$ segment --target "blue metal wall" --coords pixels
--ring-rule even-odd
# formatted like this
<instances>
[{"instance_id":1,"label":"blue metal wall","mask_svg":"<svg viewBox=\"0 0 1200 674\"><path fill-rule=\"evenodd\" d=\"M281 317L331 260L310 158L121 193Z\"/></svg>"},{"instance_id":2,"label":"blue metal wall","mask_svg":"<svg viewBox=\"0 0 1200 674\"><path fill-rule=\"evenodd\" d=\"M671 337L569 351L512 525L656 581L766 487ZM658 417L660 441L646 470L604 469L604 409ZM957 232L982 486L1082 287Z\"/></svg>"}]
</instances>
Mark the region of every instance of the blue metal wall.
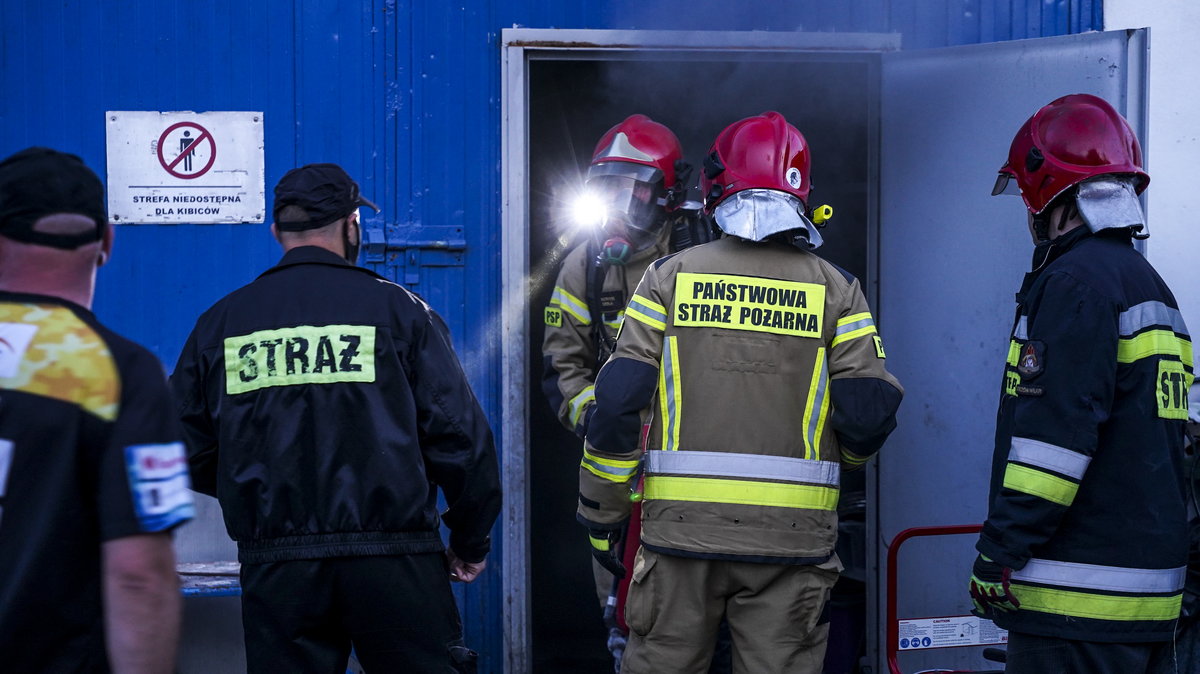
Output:
<instances>
[{"instance_id":1,"label":"blue metal wall","mask_svg":"<svg viewBox=\"0 0 1200 674\"><path fill-rule=\"evenodd\" d=\"M375 249L374 266L420 291L447 318L471 380L494 424L500 423L499 390L500 31L504 27L879 32L901 32L906 49L1064 34L1102 28L1101 0L813 0L742 3L708 0L465 0L453 3L428 0L210 0L202 3L183 0L1 0L0 5L0 157L35 143L76 152L103 175L105 164L104 112L108 110L252 110L265 112L267 192L290 167L319 160L342 163L385 212L371 221L397 250ZM101 273L96 313L115 329L149 346L170 369L196 316L222 295L250 280L279 257L265 225L149 225L119 227L114 259ZM496 671L502 650L499 564L494 561L485 579L460 592L470 642L485 653L485 671Z\"/></svg>"}]
</instances>

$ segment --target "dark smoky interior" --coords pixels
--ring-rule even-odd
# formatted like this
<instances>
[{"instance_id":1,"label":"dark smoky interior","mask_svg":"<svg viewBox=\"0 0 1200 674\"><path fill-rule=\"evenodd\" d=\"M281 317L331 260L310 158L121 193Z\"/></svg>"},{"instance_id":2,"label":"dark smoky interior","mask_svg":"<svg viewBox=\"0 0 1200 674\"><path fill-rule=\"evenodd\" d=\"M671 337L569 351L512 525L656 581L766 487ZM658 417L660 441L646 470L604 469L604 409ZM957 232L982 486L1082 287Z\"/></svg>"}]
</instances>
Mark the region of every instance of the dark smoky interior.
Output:
<instances>
[{"instance_id":1,"label":"dark smoky interior","mask_svg":"<svg viewBox=\"0 0 1200 674\"><path fill-rule=\"evenodd\" d=\"M716 135L731 122L769 110L778 111L804 134L811 147L813 190L809 207L832 205L835 214L822 233L826 241L817 253L859 278L867 297L874 301L874 216L878 189L874 153L878 115L878 55L815 54L778 56L763 55L741 60L712 60L711 56L649 53L625 60L532 60L528 80L530 248L529 405L531 536L530 572L534 667L537 672L611 672L613 663L604 646L605 631L594 593L586 531L574 521L582 442L559 425L540 387L543 372L541 308L549 301L560 261L572 247L586 240L569 219L570 201L578 193L595 144L605 131L631 114L642 113L674 130L682 145L685 159L692 165L689 199L700 200L698 185L702 161ZM844 474L842 498L843 542L838 548L847 569L843 598L857 607L860 603L863 555L864 488L862 474Z\"/></svg>"}]
</instances>

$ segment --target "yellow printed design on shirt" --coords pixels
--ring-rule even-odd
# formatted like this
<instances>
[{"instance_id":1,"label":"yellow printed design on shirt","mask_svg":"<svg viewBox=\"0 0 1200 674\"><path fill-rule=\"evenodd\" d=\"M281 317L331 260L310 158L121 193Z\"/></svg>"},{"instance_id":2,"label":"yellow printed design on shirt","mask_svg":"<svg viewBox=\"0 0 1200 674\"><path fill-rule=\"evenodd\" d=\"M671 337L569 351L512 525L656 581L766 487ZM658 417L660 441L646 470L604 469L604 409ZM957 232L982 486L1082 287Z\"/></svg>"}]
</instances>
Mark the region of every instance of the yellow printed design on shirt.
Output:
<instances>
[{"instance_id":1,"label":"yellow printed design on shirt","mask_svg":"<svg viewBox=\"0 0 1200 674\"><path fill-rule=\"evenodd\" d=\"M680 273L676 276L675 295L671 318L672 324L678 327L712 327L816 338L821 338L825 293L824 285L763 278L717 274Z\"/></svg>"},{"instance_id":2,"label":"yellow printed design on shirt","mask_svg":"<svg viewBox=\"0 0 1200 674\"><path fill-rule=\"evenodd\" d=\"M115 363L106 343L92 328L67 307L20 303L2 303L0 307L0 325L9 325L8 333L25 335L28 339L19 345L21 352L2 353L13 360L0 376L0 390L14 390L71 403L106 421L116 420L119 409L121 383ZM0 344L0 350L5 350L5 344Z\"/></svg>"},{"instance_id":3,"label":"yellow printed design on shirt","mask_svg":"<svg viewBox=\"0 0 1200 674\"><path fill-rule=\"evenodd\" d=\"M299 326L274 330L266 330L224 339L224 347L227 394L233 395L275 386L352 382L375 382L375 326L327 325L323 326Z\"/></svg>"}]
</instances>

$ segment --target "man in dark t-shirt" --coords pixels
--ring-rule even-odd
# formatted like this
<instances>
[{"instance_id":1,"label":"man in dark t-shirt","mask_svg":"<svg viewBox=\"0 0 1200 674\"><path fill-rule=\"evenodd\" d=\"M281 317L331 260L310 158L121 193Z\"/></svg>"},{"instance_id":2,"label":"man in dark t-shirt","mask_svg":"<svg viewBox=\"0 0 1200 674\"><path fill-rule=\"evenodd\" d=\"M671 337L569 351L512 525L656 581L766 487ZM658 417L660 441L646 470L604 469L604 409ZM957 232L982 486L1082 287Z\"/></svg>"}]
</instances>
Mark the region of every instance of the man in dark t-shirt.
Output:
<instances>
[{"instance_id":1,"label":"man in dark t-shirt","mask_svg":"<svg viewBox=\"0 0 1200 674\"><path fill-rule=\"evenodd\" d=\"M108 259L112 242L100 180L75 156L32 147L0 162L0 579L0 657L4 671L104 672L108 671L171 672L179 632L180 600L170 531L194 515L186 462L162 367L150 352L103 327L90 312L96 268Z\"/></svg>"}]
</instances>

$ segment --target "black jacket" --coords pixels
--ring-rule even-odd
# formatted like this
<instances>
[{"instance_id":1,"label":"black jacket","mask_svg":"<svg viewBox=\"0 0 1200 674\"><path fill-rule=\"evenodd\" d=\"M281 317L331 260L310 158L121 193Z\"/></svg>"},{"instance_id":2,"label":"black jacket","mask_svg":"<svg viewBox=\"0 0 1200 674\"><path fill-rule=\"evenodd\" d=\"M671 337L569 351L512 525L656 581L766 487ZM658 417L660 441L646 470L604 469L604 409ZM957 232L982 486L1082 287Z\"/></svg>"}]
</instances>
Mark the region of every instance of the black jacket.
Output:
<instances>
[{"instance_id":1,"label":"black jacket","mask_svg":"<svg viewBox=\"0 0 1200 674\"><path fill-rule=\"evenodd\" d=\"M1188 538L1183 469L1184 425L1193 364L1190 338L1172 293L1146 260L1134 250L1127 235L1117 233L1091 234L1082 228L1041 247L1018 295L1018 308L999 406L989 515L977 547L981 553L1014 570L1012 590L1021 603L1020 610L995 617L1001 627L1025 633L1089 641L1138 642L1170 639L1179 608L1187 557Z\"/></svg>"},{"instance_id":2,"label":"black jacket","mask_svg":"<svg viewBox=\"0 0 1200 674\"><path fill-rule=\"evenodd\" d=\"M501 508L498 469L491 431L453 350L445 324L418 296L319 247L300 247L287 252L279 264L248 285L228 295L200 317L180 357L171 381L181 406L195 490L220 499L228 532L238 543L242 563L343 556L441 552L436 487L441 487L449 507L441 517L450 529L450 545L465 562L480 561L489 550L489 531Z\"/></svg>"}]
</instances>

